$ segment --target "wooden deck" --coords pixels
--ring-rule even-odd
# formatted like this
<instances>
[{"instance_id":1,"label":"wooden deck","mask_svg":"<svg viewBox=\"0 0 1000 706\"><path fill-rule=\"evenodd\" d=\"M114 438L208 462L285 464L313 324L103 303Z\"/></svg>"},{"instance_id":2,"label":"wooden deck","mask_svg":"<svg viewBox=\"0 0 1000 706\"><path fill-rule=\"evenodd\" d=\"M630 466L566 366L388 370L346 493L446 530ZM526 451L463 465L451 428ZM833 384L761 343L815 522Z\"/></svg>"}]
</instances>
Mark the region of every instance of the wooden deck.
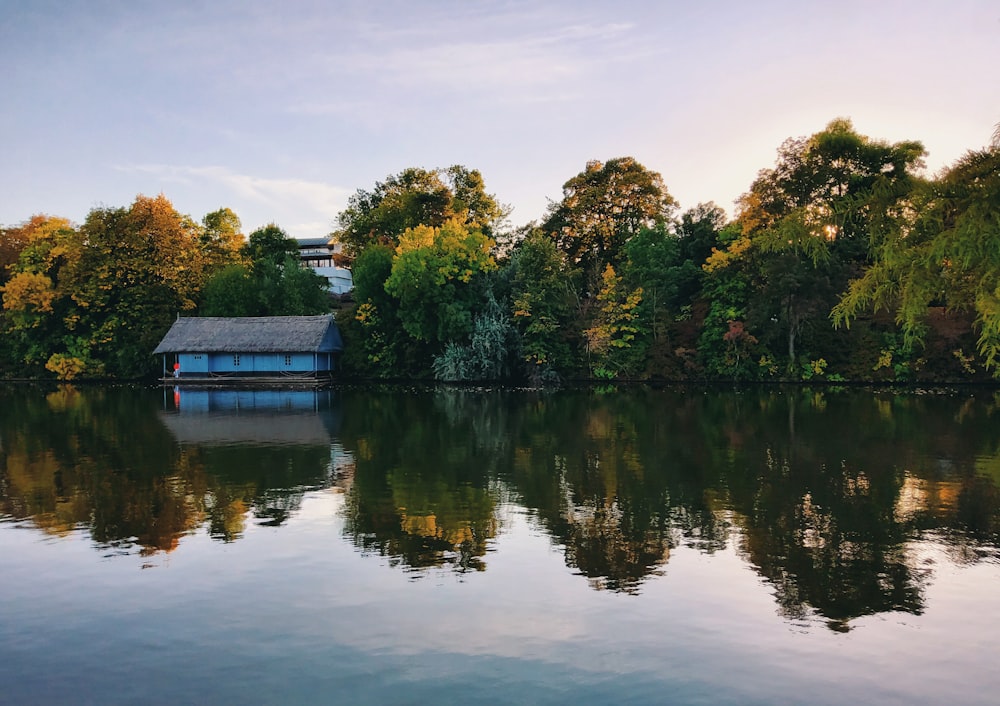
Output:
<instances>
[{"instance_id":1,"label":"wooden deck","mask_svg":"<svg viewBox=\"0 0 1000 706\"><path fill-rule=\"evenodd\" d=\"M329 374L314 374L307 376L285 375L262 376L244 375L239 376L233 375L187 376L176 377L168 376L160 378L161 384L165 386L231 387L265 387L306 388L310 389L330 386L333 382L333 376Z\"/></svg>"}]
</instances>

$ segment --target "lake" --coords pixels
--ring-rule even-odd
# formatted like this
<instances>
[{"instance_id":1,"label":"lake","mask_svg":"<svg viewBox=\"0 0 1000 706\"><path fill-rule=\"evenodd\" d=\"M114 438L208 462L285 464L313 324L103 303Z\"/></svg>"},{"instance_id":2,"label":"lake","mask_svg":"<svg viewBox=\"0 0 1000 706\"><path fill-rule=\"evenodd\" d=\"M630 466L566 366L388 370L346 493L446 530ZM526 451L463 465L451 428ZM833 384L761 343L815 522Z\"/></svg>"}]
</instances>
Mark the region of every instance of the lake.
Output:
<instances>
[{"instance_id":1,"label":"lake","mask_svg":"<svg viewBox=\"0 0 1000 706\"><path fill-rule=\"evenodd\" d=\"M1000 393L987 388L883 390L811 387L521 390L349 387L320 391L241 391L115 387L0 386L0 703L361 703L994 704L1000 696Z\"/></svg>"}]
</instances>

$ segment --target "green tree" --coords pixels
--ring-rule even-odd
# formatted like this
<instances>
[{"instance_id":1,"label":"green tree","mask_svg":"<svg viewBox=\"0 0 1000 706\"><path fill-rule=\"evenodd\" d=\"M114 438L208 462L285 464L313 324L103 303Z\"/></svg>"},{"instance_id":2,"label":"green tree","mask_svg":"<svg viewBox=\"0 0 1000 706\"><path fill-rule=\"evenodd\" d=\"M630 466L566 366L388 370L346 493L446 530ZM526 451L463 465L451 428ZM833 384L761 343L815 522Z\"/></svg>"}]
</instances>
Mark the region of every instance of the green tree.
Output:
<instances>
[{"instance_id":1,"label":"green tree","mask_svg":"<svg viewBox=\"0 0 1000 706\"><path fill-rule=\"evenodd\" d=\"M222 266L234 263L239 257L240 252L245 244L241 222L237 215L230 208L222 208L205 215L202 221L203 229L201 235L201 241L210 262Z\"/></svg>"},{"instance_id":2,"label":"green tree","mask_svg":"<svg viewBox=\"0 0 1000 706\"><path fill-rule=\"evenodd\" d=\"M405 348L408 338L398 318L399 301L385 290L385 284L391 274L395 249L387 245L372 245L362 251L354 261L352 267L354 294L357 305L353 317L345 328L344 335L350 340L353 331L354 345L345 345L345 363L359 373L384 378L397 376L401 373L400 363L405 357Z\"/></svg>"},{"instance_id":3,"label":"green tree","mask_svg":"<svg viewBox=\"0 0 1000 706\"><path fill-rule=\"evenodd\" d=\"M686 303L696 296L701 288L703 275L702 266L710 256L713 249L719 245L720 232L727 226L727 219L724 210L712 202L698 204L683 213L677 227L679 250L679 270L676 274L677 290L678 298Z\"/></svg>"},{"instance_id":4,"label":"green tree","mask_svg":"<svg viewBox=\"0 0 1000 706\"><path fill-rule=\"evenodd\" d=\"M216 272L204 287L200 313L205 316L274 316L319 314L330 310L330 301L325 278L299 264L298 243L273 222L251 233L241 252L246 264L232 264Z\"/></svg>"},{"instance_id":5,"label":"green tree","mask_svg":"<svg viewBox=\"0 0 1000 706\"><path fill-rule=\"evenodd\" d=\"M890 229L889 215L905 207L917 180L914 172L922 166L923 146L917 142L886 143L858 134L849 120L837 119L812 137L787 140L781 147L775 168L761 171L748 193L741 197L738 219L744 236L731 244L729 254L714 257L716 267L737 256L749 261L753 292L748 302L749 322L762 333L762 341L777 345L783 336L789 371L796 367L800 339L808 328L829 330L826 317L849 278L859 273L873 250Z\"/></svg>"},{"instance_id":6,"label":"green tree","mask_svg":"<svg viewBox=\"0 0 1000 706\"><path fill-rule=\"evenodd\" d=\"M258 302L259 298L257 289L250 271L247 266L240 264L230 264L215 273L207 282L203 290L199 313L203 316L254 316L259 311Z\"/></svg>"},{"instance_id":7,"label":"green tree","mask_svg":"<svg viewBox=\"0 0 1000 706\"><path fill-rule=\"evenodd\" d=\"M492 290L487 290L486 301L480 312L475 315L469 343L465 344L455 341L447 343L443 352L433 360L434 376L439 380L451 382L474 381L496 381L509 377L509 361L516 352L516 333L508 311L498 303Z\"/></svg>"},{"instance_id":8,"label":"green tree","mask_svg":"<svg viewBox=\"0 0 1000 706\"><path fill-rule=\"evenodd\" d=\"M456 165L445 169L427 170L419 168L408 168L377 183L371 191L359 190L349 198L347 208L337 216L339 228L331 235L343 244L348 255L356 257L369 245L377 243L395 246L405 231L419 226L440 227L452 219L458 219L467 229L480 231L489 238L508 215L509 208L500 204L493 195L487 194L482 176L478 171Z\"/></svg>"},{"instance_id":9,"label":"green tree","mask_svg":"<svg viewBox=\"0 0 1000 706\"><path fill-rule=\"evenodd\" d=\"M283 264L288 256L298 259L298 244L295 239L288 236L286 232L274 223L270 223L251 232L247 242L243 247L242 254L255 266L263 262L267 261L277 264Z\"/></svg>"},{"instance_id":10,"label":"green tree","mask_svg":"<svg viewBox=\"0 0 1000 706\"><path fill-rule=\"evenodd\" d=\"M480 231L468 229L461 220L453 218L438 228L419 226L404 232L397 247L390 275L385 284L385 290L400 301L399 317L403 327L411 337L429 345L431 354L439 353L446 342L464 340L472 331L473 313L482 296L473 285L476 277L497 267L490 253L493 242Z\"/></svg>"},{"instance_id":11,"label":"green tree","mask_svg":"<svg viewBox=\"0 0 1000 706\"><path fill-rule=\"evenodd\" d=\"M621 157L603 163L599 161L588 162L585 170L563 184L563 200L552 205L541 227L567 256L571 264L581 269L583 276L582 287L593 294L600 288L602 274L608 264L618 267L625 258L624 245L643 229L670 219L677 204L667 191L660 174L647 169L632 157Z\"/></svg>"},{"instance_id":12,"label":"green tree","mask_svg":"<svg viewBox=\"0 0 1000 706\"><path fill-rule=\"evenodd\" d=\"M653 228L645 229L630 240L625 247L627 258L621 267L623 281L632 289L642 288L644 294L638 313L639 319L652 338L651 344L665 339L667 326L681 308L680 289L686 278L697 278L700 274L700 267L688 261L682 260L680 238L666 231L666 224L660 224Z\"/></svg>"},{"instance_id":13,"label":"green tree","mask_svg":"<svg viewBox=\"0 0 1000 706\"><path fill-rule=\"evenodd\" d=\"M840 324L848 324L861 312L869 309L894 311L908 344L917 344L925 338L928 306L937 301L954 310L973 310L979 334L979 348L987 366L996 372L1000 345L1000 254L997 247L1000 230L1000 146L984 150L969 152L936 179L923 185L913 197L912 208L900 214L894 230L879 243L874 263L858 279L854 280L833 312L833 319Z\"/></svg>"},{"instance_id":14,"label":"green tree","mask_svg":"<svg viewBox=\"0 0 1000 706\"><path fill-rule=\"evenodd\" d=\"M576 322L576 298L575 275L552 239L536 228L517 246L507 267L513 271L512 284L512 302L513 318L521 339L521 354L529 379L536 383L555 382L573 366L573 348L579 345L580 326Z\"/></svg>"}]
</instances>

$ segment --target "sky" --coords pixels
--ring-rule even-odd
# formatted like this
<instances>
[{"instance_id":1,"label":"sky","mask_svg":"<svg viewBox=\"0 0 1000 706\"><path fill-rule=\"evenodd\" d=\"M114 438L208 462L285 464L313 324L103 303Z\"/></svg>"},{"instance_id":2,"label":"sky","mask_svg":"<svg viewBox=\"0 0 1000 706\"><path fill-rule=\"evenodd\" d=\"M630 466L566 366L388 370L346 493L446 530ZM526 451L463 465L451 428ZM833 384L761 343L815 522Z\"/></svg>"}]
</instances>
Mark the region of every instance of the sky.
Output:
<instances>
[{"instance_id":1,"label":"sky","mask_svg":"<svg viewBox=\"0 0 1000 706\"><path fill-rule=\"evenodd\" d=\"M562 185L593 161L630 155L661 176L682 210L711 200L734 216L734 203L763 168L772 167L783 140L815 134L837 117L851 118L857 131L878 140L922 140L929 175L988 143L1000 116L1000 4L994 0L624 0L338 1L170 0L2 0L0 18L0 225L16 225L41 212L81 223L93 208L128 206L138 194L166 194L177 210L196 219L225 206L237 212L247 233L272 221L296 238L328 235L351 195L409 167L437 168L457 164L481 171L487 191L512 208L510 226L542 219L549 203L562 198Z\"/></svg>"}]
</instances>

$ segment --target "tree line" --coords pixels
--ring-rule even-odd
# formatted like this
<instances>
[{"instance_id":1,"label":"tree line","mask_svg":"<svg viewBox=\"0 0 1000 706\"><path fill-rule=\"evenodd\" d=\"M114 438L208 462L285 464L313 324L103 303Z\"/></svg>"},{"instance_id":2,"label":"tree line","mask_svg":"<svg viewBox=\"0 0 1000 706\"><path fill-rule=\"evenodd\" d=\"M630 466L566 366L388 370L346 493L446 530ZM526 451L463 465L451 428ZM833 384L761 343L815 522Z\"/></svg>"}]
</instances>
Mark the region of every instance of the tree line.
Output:
<instances>
[{"instance_id":1,"label":"tree line","mask_svg":"<svg viewBox=\"0 0 1000 706\"><path fill-rule=\"evenodd\" d=\"M352 195L330 235L342 244L356 284L351 302L335 302L323 292L323 279L298 266L296 242L273 224L242 237L239 220L228 208L206 215L200 224L176 212L165 197L140 197L128 208L93 210L79 228L62 219L42 216L2 231L0 255L4 334L0 359L5 375L137 377L157 369L149 354L178 312L219 316L308 314L335 309L345 341L343 374L365 378L556 383L562 380L989 380L996 377L1000 332L1000 135L932 177L924 174L925 147L918 141L887 142L859 134L849 120L837 118L816 134L784 141L773 167L762 170L739 200L733 220L712 202L681 211L659 174L630 157L591 162L567 182L542 219L519 228L508 226L509 209L487 191L481 173L458 165L443 169L408 168Z\"/></svg>"}]
</instances>

